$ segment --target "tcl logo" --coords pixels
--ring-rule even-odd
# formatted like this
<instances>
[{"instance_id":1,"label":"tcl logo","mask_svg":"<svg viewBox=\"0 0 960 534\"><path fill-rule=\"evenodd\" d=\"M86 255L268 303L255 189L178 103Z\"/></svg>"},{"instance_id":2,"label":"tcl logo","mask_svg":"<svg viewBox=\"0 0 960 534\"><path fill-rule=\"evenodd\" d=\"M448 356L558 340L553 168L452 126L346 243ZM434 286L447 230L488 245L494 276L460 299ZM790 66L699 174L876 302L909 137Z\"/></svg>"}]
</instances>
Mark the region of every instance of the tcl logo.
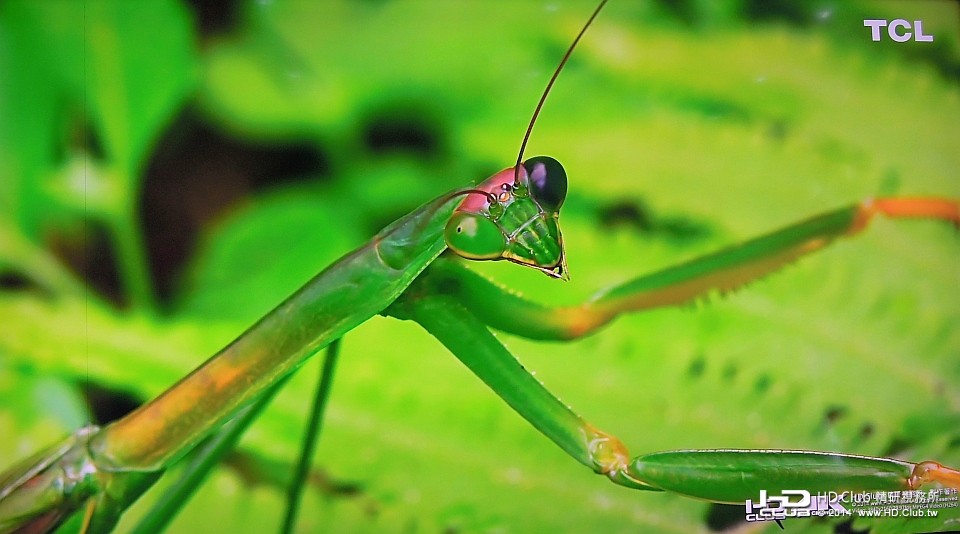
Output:
<instances>
[{"instance_id":1,"label":"tcl logo","mask_svg":"<svg viewBox=\"0 0 960 534\"><path fill-rule=\"evenodd\" d=\"M934 42L934 36L925 34L923 32L921 20L916 20L912 22L902 19L896 19L892 21L888 21L883 19L864 19L864 27L871 27L871 33L872 41L878 42L882 40L882 34L881 29L885 27L889 38L896 42L906 42L912 40L919 42Z\"/></svg>"}]
</instances>

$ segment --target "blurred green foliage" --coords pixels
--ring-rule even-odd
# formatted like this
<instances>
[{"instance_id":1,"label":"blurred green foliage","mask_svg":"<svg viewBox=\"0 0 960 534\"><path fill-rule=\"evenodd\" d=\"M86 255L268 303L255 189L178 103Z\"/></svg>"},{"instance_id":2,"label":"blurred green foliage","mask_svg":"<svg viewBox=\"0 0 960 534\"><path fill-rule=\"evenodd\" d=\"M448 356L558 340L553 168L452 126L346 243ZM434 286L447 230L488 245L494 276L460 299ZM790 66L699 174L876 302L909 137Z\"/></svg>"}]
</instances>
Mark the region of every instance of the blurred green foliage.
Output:
<instances>
[{"instance_id":1,"label":"blurred green foliage","mask_svg":"<svg viewBox=\"0 0 960 534\"><path fill-rule=\"evenodd\" d=\"M126 400L138 403L161 392L326 265L422 201L511 165L532 107L556 63L592 8L591 2L246 2L222 20L173 1L115 2L0 2L0 73L0 128L0 436L0 465L26 455ZM562 221L573 281L565 285L511 265L481 264L476 269L545 302L573 303L604 286L876 193L960 197L960 50L956 3L629 2L609 4L567 65L535 129L527 155L550 154L564 162L572 182ZM502 335L505 342L544 383L596 425L619 435L636 452L695 447L805 448L960 463L959 255L955 232L930 223L879 223L867 233L721 300L624 319L589 339L567 344L538 344ZM303 531L616 531L702 532L742 513L665 495L630 492L589 474L528 426L414 325L376 317L347 339L311 491L304 506ZM294 461L313 373L300 373L252 430L238 452L184 509L173 531L262 531L280 524L283 475ZM869 43L863 18L922 18L933 43ZM955 509L932 521L888 519L851 525L874 532L908 532L956 526ZM833 523L790 521L792 531L831 531ZM132 521L153 498L149 495L130 512Z\"/></svg>"}]
</instances>

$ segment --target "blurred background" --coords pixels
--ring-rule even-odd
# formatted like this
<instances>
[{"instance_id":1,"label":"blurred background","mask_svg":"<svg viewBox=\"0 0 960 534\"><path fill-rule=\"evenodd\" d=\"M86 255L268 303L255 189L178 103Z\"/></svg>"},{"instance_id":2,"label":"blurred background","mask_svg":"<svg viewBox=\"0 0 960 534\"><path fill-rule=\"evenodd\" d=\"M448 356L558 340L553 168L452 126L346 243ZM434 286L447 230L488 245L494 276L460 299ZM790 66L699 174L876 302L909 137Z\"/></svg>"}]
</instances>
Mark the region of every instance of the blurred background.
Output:
<instances>
[{"instance_id":1,"label":"blurred background","mask_svg":"<svg viewBox=\"0 0 960 534\"><path fill-rule=\"evenodd\" d=\"M321 269L387 224L431 198L512 165L532 110L560 58L595 6L582 1L394 1L114 2L0 2L0 437L0 464L7 465L90 421L106 423L166 389ZM561 219L572 280L566 284L504 262L473 267L537 301L571 305L610 285L867 197L892 194L960 197L960 18L956 2L724 2L613 0L589 30L552 91L525 154L554 156L564 164L572 183ZM960 464L960 241L952 228L930 222L877 222L870 230L731 295L622 319L591 337L573 343L535 343L501 334L500 338L548 388L597 426L620 436L634 454L680 448L804 448ZM742 509L617 488L578 465L527 424L415 324L376 316L347 338L300 524L302 532L704 532L746 528ZM173 532L274 530L283 516L283 488L296 457L320 359L311 359L175 521ZM790 521L793 532L911 532L956 527L960 509L933 520ZM872 41L863 19L921 20L933 43ZM162 492L163 481L129 512L121 532Z\"/></svg>"}]
</instances>

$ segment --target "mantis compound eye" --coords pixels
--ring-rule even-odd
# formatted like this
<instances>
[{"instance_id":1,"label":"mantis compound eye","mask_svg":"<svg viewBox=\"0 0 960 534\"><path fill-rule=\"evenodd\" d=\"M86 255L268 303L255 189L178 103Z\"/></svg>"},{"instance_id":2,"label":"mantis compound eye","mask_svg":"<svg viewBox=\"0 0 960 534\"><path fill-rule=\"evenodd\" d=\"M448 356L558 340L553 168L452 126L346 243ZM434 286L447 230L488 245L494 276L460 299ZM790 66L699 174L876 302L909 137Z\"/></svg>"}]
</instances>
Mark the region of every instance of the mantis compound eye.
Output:
<instances>
[{"instance_id":1,"label":"mantis compound eye","mask_svg":"<svg viewBox=\"0 0 960 534\"><path fill-rule=\"evenodd\" d=\"M538 156L529 159L523 163L528 176L529 190L530 195L545 212L558 212L567 194L567 179L565 171L559 161L547 156Z\"/></svg>"},{"instance_id":2,"label":"mantis compound eye","mask_svg":"<svg viewBox=\"0 0 960 534\"><path fill-rule=\"evenodd\" d=\"M501 257L506 247L506 239L497 224L480 214L467 212L455 212L447 224L444 233L446 242L449 248L458 255L467 259L476 260L493 260Z\"/></svg>"}]
</instances>

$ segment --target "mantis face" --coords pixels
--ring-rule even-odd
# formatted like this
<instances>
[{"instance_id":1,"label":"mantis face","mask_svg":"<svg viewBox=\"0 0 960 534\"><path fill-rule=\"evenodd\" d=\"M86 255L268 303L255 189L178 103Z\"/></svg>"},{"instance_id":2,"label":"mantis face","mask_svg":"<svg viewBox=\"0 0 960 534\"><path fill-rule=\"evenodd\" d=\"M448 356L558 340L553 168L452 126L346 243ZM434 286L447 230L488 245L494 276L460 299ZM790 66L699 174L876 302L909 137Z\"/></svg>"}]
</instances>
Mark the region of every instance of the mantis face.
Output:
<instances>
[{"instance_id":1,"label":"mantis face","mask_svg":"<svg viewBox=\"0 0 960 534\"><path fill-rule=\"evenodd\" d=\"M525 161L519 169L509 168L501 171L477 186L477 193L469 195L453 214L445 229L445 237L448 247L459 256L473 260L495 260L504 259L539 270L552 277L567 279L562 238L558 222L559 212L567 193L567 177L562 165L554 159L546 156L536 156Z\"/></svg>"}]
</instances>

